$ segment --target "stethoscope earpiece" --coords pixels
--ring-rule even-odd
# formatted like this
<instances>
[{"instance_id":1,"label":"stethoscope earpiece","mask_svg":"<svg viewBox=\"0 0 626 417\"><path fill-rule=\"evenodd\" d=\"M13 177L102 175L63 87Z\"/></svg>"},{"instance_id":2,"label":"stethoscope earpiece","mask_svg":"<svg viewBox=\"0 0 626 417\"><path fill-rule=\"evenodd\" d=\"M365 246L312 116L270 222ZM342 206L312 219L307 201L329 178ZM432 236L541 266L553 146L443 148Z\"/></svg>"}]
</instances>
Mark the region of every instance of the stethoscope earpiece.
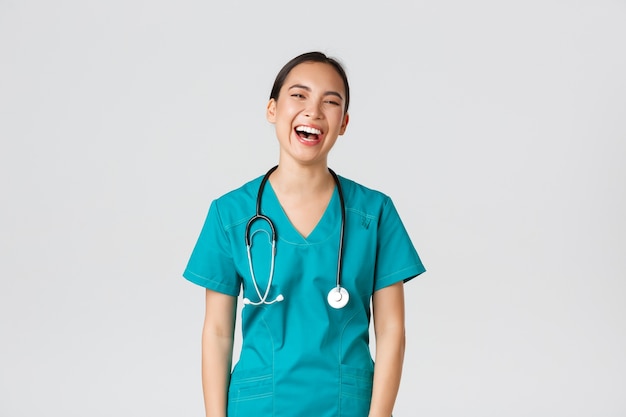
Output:
<instances>
[{"instance_id":1,"label":"stethoscope earpiece","mask_svg":"<svg viewBox=\"0 0 626 417\"><path fill-rule=\"evenodd\" d=\"M252 281L259 300L258 302L253 302L248 298L243 299L244 305L267 305L283 301L284 297L281 293L273 301L267 301L273 278L275 262L276 244L276 233L274 225L270 218L261 213L261 203L262 195L265 185L271 174L279 165L272 168L266 173L261 182L257 196L256 207L256 214L248 221L245 232L245 240L247 251L248 262ZM252 224L258 220L264 220L270 227L271 233L261 230L256 230L268 233L272 247L272 251L269 277L267 287L262 295L256 280L252 263L251 248L252 235L257 232L250 233ZM341 185L339 179L333 170L329 169L337 187L341 208L341 225L338 254L338 260L336 282L336 286L328 293L327 300L330 306L336 309L343 308L349 302L349 295L346 289L341 286L342 281L341 277L342 271L343 241L345 226L345 204Z\"/></svg>"},{"instance_id":2,"label":"stethoscope earpiece","mask_svg":"<svg viewBox=\"0 0 626 417\"><path fill-rule=\"evenodd\" d=\"M266 301L268 300L261 298L262 299L258 302L253 302L248 298L244 298L243 300L243 304L246 305L253 305L257 306L263 304L269 305L274 303L283 301L284 299L283 295L279 294L275 299L271 301Z\"/></svg>"}]
</instances>

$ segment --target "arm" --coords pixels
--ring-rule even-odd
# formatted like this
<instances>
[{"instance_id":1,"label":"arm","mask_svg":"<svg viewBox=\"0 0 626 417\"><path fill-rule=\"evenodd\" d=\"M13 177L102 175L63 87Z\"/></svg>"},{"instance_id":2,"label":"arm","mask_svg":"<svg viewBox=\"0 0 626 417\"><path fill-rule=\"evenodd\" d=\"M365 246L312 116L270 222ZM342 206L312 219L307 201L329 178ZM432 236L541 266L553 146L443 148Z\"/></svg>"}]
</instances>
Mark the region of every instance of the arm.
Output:
<instances>
[{"instance_id":1,"label":"arm","mask_svg":"<svg viewBox=\"0 0 626 417\"><path fill-rule=\"evenodd\" d=\"M232 361L235 318L236 314L237 298L206 289L206 307L205 318L202 335L202 381L206 414L207 417L226 417L227 407L227 397Z\"/></svg>"},{"instance_id":2,"label":"arm","mask_svg":"<svg viewBox=\"0 0 626 417\"><path fill-rule=\"evenodd\" d=\"M399 388L404 357L405 341L405 322L403 281L377 291L373 294L373 312L376 347L373 389L369 417L390 417L392 413Z\"/></svg>"}]
</instances>

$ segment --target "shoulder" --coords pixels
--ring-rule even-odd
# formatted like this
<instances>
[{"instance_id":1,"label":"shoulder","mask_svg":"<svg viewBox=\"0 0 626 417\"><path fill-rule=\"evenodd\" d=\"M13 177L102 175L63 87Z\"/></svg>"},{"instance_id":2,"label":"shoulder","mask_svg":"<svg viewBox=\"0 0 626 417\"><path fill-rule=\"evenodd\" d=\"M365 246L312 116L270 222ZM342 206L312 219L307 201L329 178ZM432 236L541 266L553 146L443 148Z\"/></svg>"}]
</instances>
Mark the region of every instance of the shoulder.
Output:
<instances>
[{"instance_id":1,"label":"shoulder","mask_svg":"<svg viewBox=\"0 0 626 417\"><path fill-rule=\"evenodd\" d=\"M222 222L225 226L237 224L246 219L246 220L254 213L256 200L262 176L260 176L224 194L213 200L212 204L212 209L217 211Z\"/></svg>"},{"instance_id":2,"label":"shoulder","mask_svg":"<svg viewBox=\"0 0 626 417\"><path fill-rule=\"evenodd\" d=\"M263 177L259 176L224 194L215 199L215 201L221 204L235 204L251 198L256 199L256 197L260 183Z\"/></svg>"},{"instance_id":3,"label":"shoulder","mask_svg":"<svg viewBox=\"0 0 626 417\"><path fill-rule=\"evenodd\" d=\"M347 210L356 211L374 216L378 216L384 211L387 206L392 205L391 198L386 194L378 190L368 187L353 180L339 176L342 187Z\"/></svg>"}]
</instances>

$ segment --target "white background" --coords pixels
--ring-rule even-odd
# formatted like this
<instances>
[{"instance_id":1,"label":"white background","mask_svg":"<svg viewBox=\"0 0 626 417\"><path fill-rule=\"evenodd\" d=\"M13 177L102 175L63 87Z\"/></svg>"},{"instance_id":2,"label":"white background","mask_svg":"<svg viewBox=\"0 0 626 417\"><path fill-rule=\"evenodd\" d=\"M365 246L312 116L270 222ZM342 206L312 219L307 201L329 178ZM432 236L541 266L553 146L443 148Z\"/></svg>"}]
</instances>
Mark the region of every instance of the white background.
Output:
<instances>
[{"instance_id":1,"label":"white background","mask_svg":"<svg viewBox=\"0 0 626 417\"><path fill-rule=\"evenodd\" d=\"M0 0L0 416L201 416L200 339L205 292L180 277L212 199L262 173L278 160L273 128L263 116L274 75L289 58L310 50L322 50L345 63L352 87L351 124L332 154L330 165L340 174L391 195L429 271L407 285L408 345L405 372L394 415L445 417L585 416L622 417L626 415L626 23L626 1L442 1L340 2L148 0Z\"/></svg>"}]
</instances>

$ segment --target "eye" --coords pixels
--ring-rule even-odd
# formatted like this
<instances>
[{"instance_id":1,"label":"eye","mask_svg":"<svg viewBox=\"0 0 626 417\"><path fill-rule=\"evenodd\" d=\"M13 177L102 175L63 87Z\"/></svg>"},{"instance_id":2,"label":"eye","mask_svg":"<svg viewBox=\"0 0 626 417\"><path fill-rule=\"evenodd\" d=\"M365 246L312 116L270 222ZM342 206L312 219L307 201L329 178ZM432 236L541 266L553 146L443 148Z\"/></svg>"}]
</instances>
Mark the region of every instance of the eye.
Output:
<instances>
[{"instance_id":1,"label":"eye","mask_svg":"<svg viewBox=\"0 0 626 417\"><path fill-rule=\"evenodd\" d=\"M294 93L290 95L292 96L290 97L298 98L300 99L305 97L304 96L304 95L300 93Z\"/></svg>"},{"instance_id":2,"label":"eye","mask_svg":"<svg viewBox=\"0 0 626 417\"><path fill-rule=\"evenodd\" d=\"M340 106L340 103L336 101L332 100L326 100L325 103L330 104L336 106Z\"/></svg>"}]
</instances>

